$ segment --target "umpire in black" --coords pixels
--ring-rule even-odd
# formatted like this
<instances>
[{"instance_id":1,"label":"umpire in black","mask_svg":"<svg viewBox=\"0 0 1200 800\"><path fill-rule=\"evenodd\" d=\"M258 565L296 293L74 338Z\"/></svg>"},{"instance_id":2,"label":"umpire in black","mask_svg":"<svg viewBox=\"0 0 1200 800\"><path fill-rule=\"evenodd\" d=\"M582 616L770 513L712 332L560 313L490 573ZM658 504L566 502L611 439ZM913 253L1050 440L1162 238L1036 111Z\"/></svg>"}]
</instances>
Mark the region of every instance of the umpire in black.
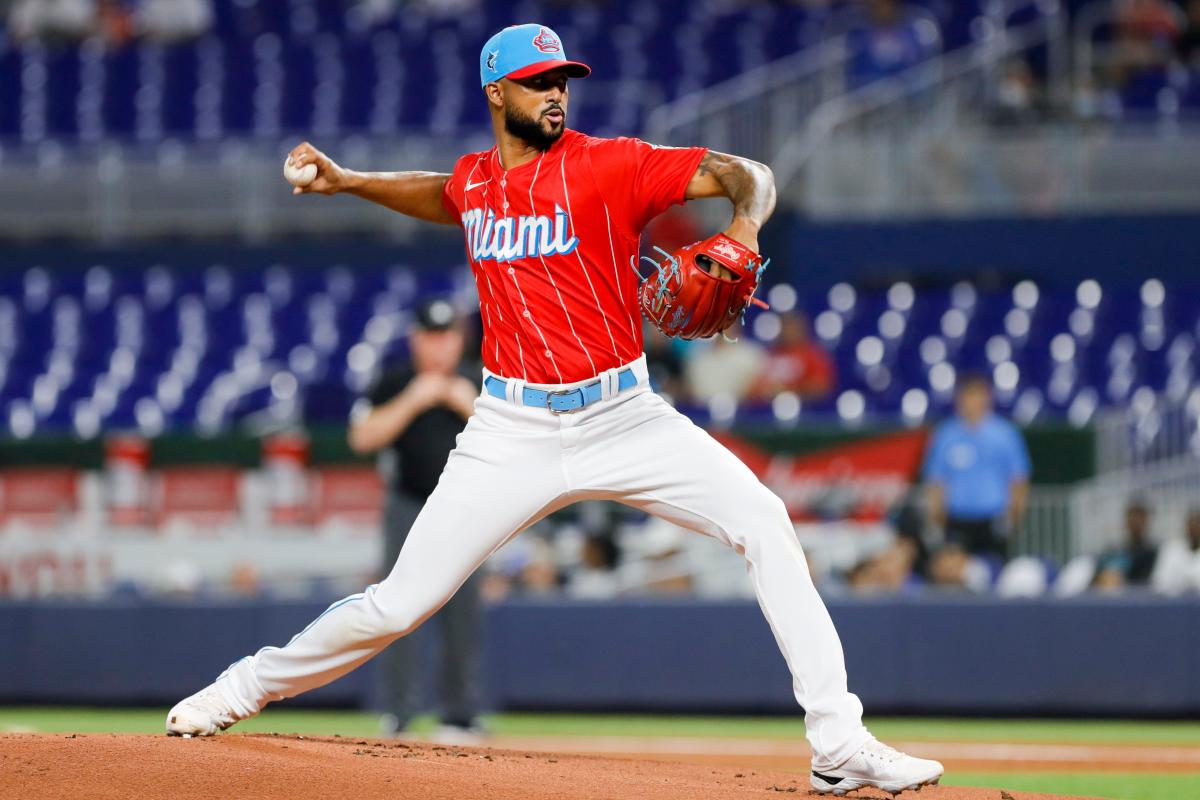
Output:
<instances>
[{"instance_id":1,"label":"umpire in black","mask_svg":"<svg viewBox=\"0 0 1200 800\"><path fill-rule=\"evenodd\" d=\"M349 444L358 453L380 452L390 488L384 512L384 573L391 569L418 514L435 487L459 433L463 430L480 389L463 368L464 327L452 303L440 298L418 307L409 337L410 363L404 369L384 371L354 415L349 429ZM481 618L479 582L473 575L438 613L442 643L442 725L437 734L442 738L463 740L478 734L476 678ZM382 655L386 707L382 725L385 733L395 735L405 731L417 709L422 642L416 634L397 639Z\"/></svg>"}]
</instances>

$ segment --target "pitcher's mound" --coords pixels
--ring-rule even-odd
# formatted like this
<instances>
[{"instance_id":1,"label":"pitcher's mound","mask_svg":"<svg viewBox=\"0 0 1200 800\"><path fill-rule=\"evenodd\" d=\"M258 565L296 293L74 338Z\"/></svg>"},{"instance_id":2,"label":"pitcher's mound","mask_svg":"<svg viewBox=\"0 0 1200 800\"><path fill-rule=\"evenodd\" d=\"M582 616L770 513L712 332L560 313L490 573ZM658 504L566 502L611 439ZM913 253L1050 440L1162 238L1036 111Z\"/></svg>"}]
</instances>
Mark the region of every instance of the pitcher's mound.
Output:
<instances>
[{"instance_id":1,"label":"pitcher's mound","mask_svg":"<svg viewBox=\"0 0 1200 800\"><path fill-rule=\"evenodd\" d=\"M743 800L809 796L806 775L676 763L356 739L271 735L225 734L210 738L182 739L164 736L11 734L0 736L0 795L3 800L154 798L221 800L327 800L331 798L397 798L409 800ZM900 795L907 800L1051 800L1051 796L995 790L940 786ZM853 797L891 797L883 793L863 791Z\"/></svg>"}]
</instances>

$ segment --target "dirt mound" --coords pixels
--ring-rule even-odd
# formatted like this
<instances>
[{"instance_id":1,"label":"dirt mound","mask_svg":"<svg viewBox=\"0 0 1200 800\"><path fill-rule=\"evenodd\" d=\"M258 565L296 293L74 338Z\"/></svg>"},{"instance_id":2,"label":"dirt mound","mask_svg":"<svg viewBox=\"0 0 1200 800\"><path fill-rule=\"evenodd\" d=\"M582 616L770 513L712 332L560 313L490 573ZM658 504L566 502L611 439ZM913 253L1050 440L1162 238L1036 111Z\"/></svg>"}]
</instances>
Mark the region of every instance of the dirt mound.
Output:
<instances>
[{"instance_id":1,"label":"dirt mound","mask_svg":"<svg viewBox=\"0 0 1200 800\"><path fill-rule=\"evenodd\" d=\"M216 798L305 800L382 797L418 800L738 800L809 795L804 774L642 760L358 739L228 734L211 738L186 740L161 736L0 734L0 800L147 798ZM1052 800L1051 796L954 787L932 787L900 796L918 800ZM884 793L862 792L859 797L891 797Z\"/></svg>"}]
</instances>

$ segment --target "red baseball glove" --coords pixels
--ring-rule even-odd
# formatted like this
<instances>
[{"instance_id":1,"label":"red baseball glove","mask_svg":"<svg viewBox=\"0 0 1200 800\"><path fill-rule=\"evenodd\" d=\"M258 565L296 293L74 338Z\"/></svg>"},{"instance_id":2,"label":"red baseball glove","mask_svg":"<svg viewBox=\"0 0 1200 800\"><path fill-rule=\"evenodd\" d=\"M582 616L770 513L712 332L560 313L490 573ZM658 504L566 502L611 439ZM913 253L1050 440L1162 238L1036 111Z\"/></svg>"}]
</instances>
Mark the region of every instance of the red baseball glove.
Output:
<instances>
[{"instance_id":1,"label":"red baseball glove","mask_svg":"<svg viewBox=\"0 0 1200 800\"><path fill-rule=\"evenodd\" d=\"M640 303L644 315L666 336L688 339L707 338L724 331L743 316L751 301L766 309L766 304L753 297L767 263L746 246L721 232L709 238L683 247L672 254L655 247L662 256L661 260L643 257L655 267L656 273L645 278L640 289Z\"/></svg>"}]
</instances>

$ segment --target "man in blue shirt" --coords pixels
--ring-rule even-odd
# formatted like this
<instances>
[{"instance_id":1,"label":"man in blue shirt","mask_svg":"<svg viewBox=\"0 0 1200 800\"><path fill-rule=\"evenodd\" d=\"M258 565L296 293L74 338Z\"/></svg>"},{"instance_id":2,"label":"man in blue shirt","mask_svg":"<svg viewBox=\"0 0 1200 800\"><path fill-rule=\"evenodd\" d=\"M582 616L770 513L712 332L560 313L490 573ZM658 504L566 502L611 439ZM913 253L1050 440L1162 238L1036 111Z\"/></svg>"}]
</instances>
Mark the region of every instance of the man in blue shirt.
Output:
<instances>
[{"instance_id":1,"label":"man in blue shirt","mask_svg":"<svg viewBox=\"0 0 1200 800\"><path fill-rule=\"evenodd\" d=\"M993 414L991 386L986 376L967 376L960 381L955 398L956 416L938 426L928 449L924 471L927 483L931 521L944 529L947 541L959 543L970 553L1004 556L1007 533L1024 515L1028 493L1030 463L1026 445L1016 425Z\"/></svg>"}]
</instances>

